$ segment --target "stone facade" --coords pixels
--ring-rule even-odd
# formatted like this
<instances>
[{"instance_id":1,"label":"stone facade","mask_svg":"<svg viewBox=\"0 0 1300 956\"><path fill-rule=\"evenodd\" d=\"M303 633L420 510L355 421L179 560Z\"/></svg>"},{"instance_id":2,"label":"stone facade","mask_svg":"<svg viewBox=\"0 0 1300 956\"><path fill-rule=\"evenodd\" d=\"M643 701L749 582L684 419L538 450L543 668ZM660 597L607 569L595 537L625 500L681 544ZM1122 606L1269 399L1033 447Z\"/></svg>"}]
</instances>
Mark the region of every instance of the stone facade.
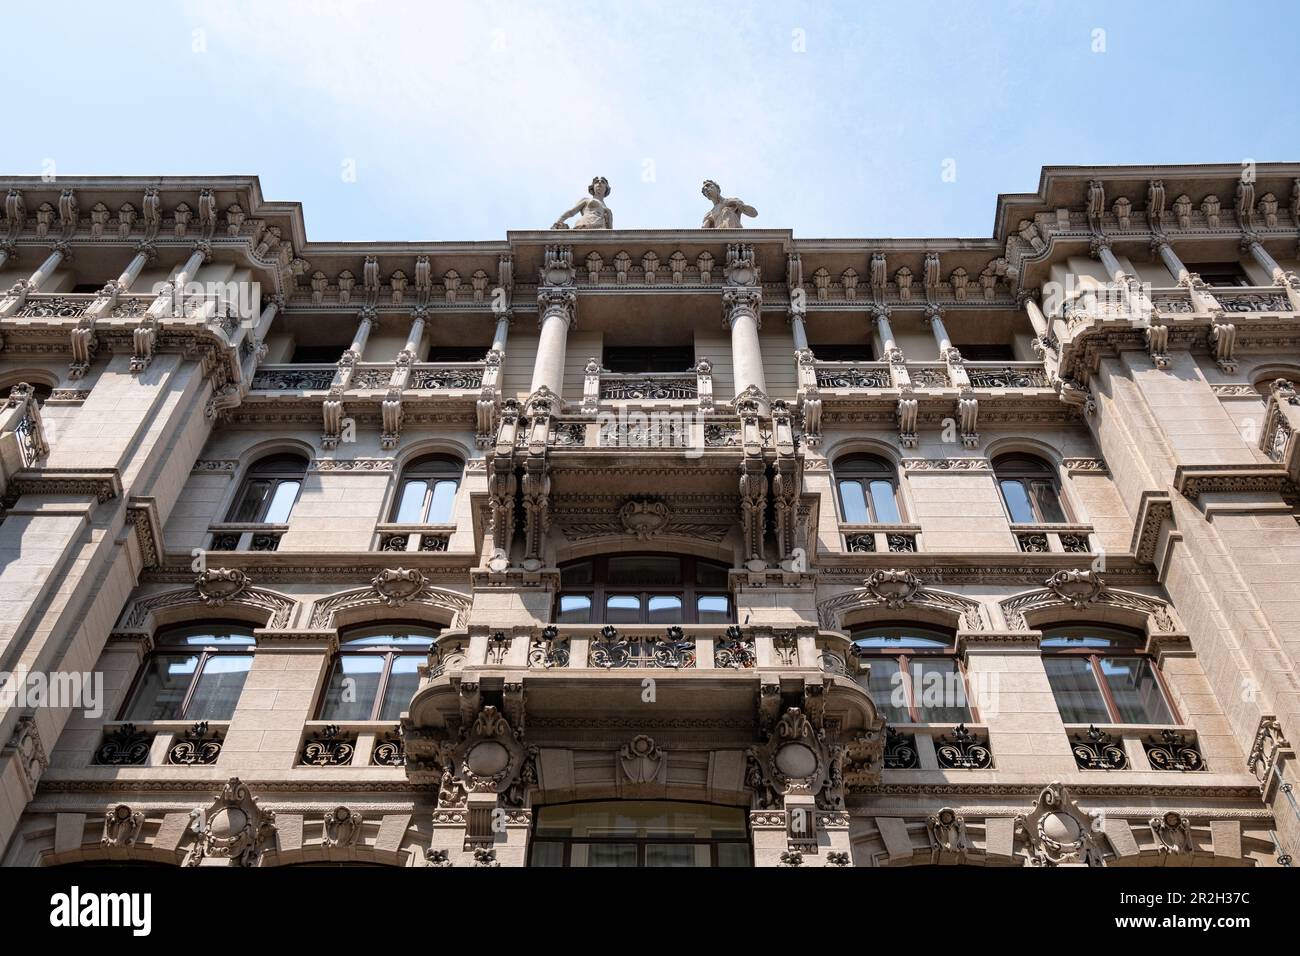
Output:
<instances>
[{"instance_id":1,"label":"stone facade","mask_svg":"<svg viewBox=\"0 0 1300 956\"><path fill-rule=\"evenodd\" d=\"M737 226L754 208L715 194L707 229L613 230L603 178L564 223L489 243L309 243L298 205L264 201L256 179L8 178L0 241L0 672L0 862L13 866L120 860L247 867L347 861L407 866L522 866L552 852L654 854L654 831L578 852L538 821L549 807L651 814L663 800L741 819L744 859L761 866L1289 864L1300 844L1291 735L1300 733L1299 553L1300 165L1047 168L1035 193L1000 196L992 240L798 240L788 230ZM399 709L340 719L328 698L358 627L430 634ZM198 701L183 659L168 672L186 691L162 720L135 714L178 627L234 628L246 637L228 709L213 718ZM912 627L943 637L934 658L963 684L957 699L887 714L878 683L896 658L870 651L873 635ZM1123 662L1090 656L1112 719L1079 720L1052 652L1062 627L1130 635ZM103 675L101 711L12 693L32 676ZM617 581L611 555L675 559L681 580L654 579ZM1131 702L1105 675L1139 665L1148 676ZM377 654L384 687L399 687L394 651Z\"/></svg>"}]
</instances>

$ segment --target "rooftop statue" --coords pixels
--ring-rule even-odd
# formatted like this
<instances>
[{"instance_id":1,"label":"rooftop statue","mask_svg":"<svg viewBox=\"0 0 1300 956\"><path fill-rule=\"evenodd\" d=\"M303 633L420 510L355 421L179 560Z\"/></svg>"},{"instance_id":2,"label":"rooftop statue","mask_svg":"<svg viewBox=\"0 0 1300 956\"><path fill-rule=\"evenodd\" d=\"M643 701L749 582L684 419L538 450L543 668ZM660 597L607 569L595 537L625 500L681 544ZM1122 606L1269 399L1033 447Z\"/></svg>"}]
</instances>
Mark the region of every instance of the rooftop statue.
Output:
<instances>
[{"instance_id":1,"label":"rooftop statue","mask_svg":"<svg viewBox=\"0 0 1300 956\"><path fill-rule=\"evenodd\" d=\"M582 199L572 208L561 215L552 226L552 229L570 229L565 220L576 215L580 216L572 228L576 230L601 229L612 229L613 225L612 211L605 205L604 200L611 192L608 182L604 177L596 176L587 189L592 198Z\"/></svg>"},{"instance_id":2,"label":"rooftop statue","mask_svg":"<svg viewBox=\"0 0 1300 956\"><path fill-rule=\"evenodd\" d=\"M702 194L714 204L704 218L701 228L710 229L735 229L742 228L741 216L757 217L756 209L737 198L722 198L720 186L712 180L707 180L703 183Z\"/></svg>"}]
</instances>

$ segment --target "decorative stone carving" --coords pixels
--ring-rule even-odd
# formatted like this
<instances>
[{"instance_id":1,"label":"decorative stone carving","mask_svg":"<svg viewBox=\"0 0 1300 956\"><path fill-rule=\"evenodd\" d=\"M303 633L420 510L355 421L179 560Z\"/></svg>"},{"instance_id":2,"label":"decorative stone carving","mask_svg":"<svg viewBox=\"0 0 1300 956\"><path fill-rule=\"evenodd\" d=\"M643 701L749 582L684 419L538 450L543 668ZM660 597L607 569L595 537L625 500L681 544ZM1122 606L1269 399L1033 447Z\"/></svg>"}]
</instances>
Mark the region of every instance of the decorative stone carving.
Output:
<instances>
[{"instance_id":1,"label":"decorative stone carving","mask_svg":"<svg viewBox=\"0 0 1300 956\"><path fill-rule=\"evenodd\" d=\"M362 813L350 809L346 806L340 805L332 810L325 816L323 824L322 841L324 846L333 848L355 846L360 842L363 823Z\"/></svg>"},{"instance_id":2,"label":"decorative stone carving","mask_svg":"<svg viewBox=\"0 0 1300 956\"><path fill-rule=\"evenodd\" d=\"M967 838L965 818L952 808L946 807L927 817L927 830L930 837L932 847L937 853L958 857L957 862L964 860L969 846Z\"/></svg>"},{"instance_id":3,"label":"decorative stone carving","mask_svg":"<svg viewBox=\"0 0 1300 956\"><path fill-rule=\"evenodd\" d=\"M1105 586L1104 580L1094 570L1061 570L1048 579L1046 586L1063 601L1077 609L1082 609L1097 598Z\"/></svg>"},{"instance_id":4,"label":"decorative stone carving","mask_svg":"<svg viewBox=\"0 0 1300 956\"><path fill-rule=\"evenodd\" d=\"M876 599L892 609L901 609L914 598L921 588L921 582L912 572L904 570L886 570L882 569L873 573L864 583L866 588Z\"/></svg>"},{"instance_id":5,"label":"decorative stone carving","mask_svg":"<svg viewBox=\"0 0 1300 956\"><path fill-rule=\"evenodd\" d=\"M1190 824L1183 815L1175 811L1169 811L1160 816L1151 818L1148 824L1157 842L1157 849L1163 854L1181 854L1194 852Z\"/></svg>"},{"instance_id":6,"label":"decorative stone carving","mask_svg":"<svg viewBox=\"0 0 1300 956\"><path fill-rule=\"evenodd\" d=\"M401 607L416 597L426 587L426 580L422 572L417 569L407 569L398 568L381 570L371 581L371 586L377 595L391 608Z\"/></svg>"},{"instance_id":7,"label":"decorative stone carving","mask_svg":"<svg viewBox=\"0 0 1300 956\"><path fill-rule=\"evenodd\" d=\"M206 858L228 859L233 866L251 867L259 864L263 853L274 845L276 830L274 812L263 810L247 786L237 777L231 777L209 807L192 810L190 829L196 836L185 861L185 866L198 866Z\"/></svg>"},{"instance_id":8,"label":"decorative stone carving","mask_svg":"<svg viewBox=\"0 0 1300 956\"><path fill-rule=\"evenodd\" d=\"M701 192L713 206L703 219L702 229L742 229L742 216L757 217L756 209L737 198L724 198L719 185L712 180L704 180Z\"/></svg>"},{"instance_id":9,"label":"decorative stone carving","mask_svg":"<svg viewBox=\"0 0 1300 956\"><path fill-rule=\"evenodd\" d=\"M1095 815L1083 811L1070 794L1069 789L1058 782L1053 782L1042 790L1035 805L1028 814L1020 814L1015 817L1016 830L1021 833L1028 844L1031 865L1043 867L1070 865L1104 866L1103 849L1099 835L1100 831Z\"/></svg>"},{"instance_id":10,"label":"decorative stone carving","mask_svg":"<svg viewBox=\"0 0 1300 956\"><path fill-rule=\"evenodd\" d=\"M252 582L244 571L237 569L221 568L204 571L197 577L194 587L208 607L222 607L242 594Z\"/></svg>"},{"instance_id":11,"label":"decorative stone carving","mask_svg":"<svg viewBox=\"0 0 1300 956\"><path fill-rule=\"evenodd\" d=\"M644 541L663 531L669 521L669 509L665 503L643 500L632 500L623 505L619 512L619 520L626 532L633 535L639 540Z\"/></svg>"},{"instance_id":12,"label":"decorative stone carving","mask_svg":"<svg viewBox=\"0 0 1300 956\"><path fill-rule=\"evenodd\" d=\"M27 798L31 799L44 772L49 766L49 759L36 727L35 717L22 715L18 720L7 744L0 753L13 755L22 774L22 782L28 791Z\"/></svg>"},{"instance_id":13,"label":"decorative stone carving","mask_svg":"<svg viewBox=\"0 0 1300 956\"><path fill-rule=\"evenodd\" d=\"M550 229L559 230L570 228L565 221L574 216L579 216L572 228L576 230L601 229L613 229L613 214L604 201L612 191L605 177L596 176L588 187L590 198L581 199L570 209L559 216Z\"/></svg>"},{"instance_id":14,"label":"decorative stone carving","mask_svg":"<svg viewBox=\"0 0 1300 956\"><path fill-rule=\"evenodd\" d=\"M133 811L128 804L119 804L105 813L104 826L100 844L105 847L126 847L134 845L138 839L145 820L145 814L140 811Z\"/></svg>"},{"instance_id":15,"label":"decorative stone carving","mask_svg":"<svg viewBox=\"0 0 1300 956\"><path fill-rule=\"evenodd\" d=\"M658 780L666 765L666 756L651 737L644 735L639 735L622 747L619 753L619 765L627 780L634 784L650 783Z\"/></svg>"}]
</instances>

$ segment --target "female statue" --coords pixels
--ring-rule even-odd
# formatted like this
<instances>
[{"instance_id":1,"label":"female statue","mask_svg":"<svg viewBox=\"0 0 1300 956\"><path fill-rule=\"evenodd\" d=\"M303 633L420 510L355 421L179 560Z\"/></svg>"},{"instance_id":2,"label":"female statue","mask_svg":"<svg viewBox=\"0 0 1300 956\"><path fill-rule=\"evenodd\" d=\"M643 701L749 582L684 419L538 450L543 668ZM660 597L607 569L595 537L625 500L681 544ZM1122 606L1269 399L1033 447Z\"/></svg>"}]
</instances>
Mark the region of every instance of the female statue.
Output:
<instances>
[{"instance_id":1,"label":"female statue","mask_svg":"<svg viewBox=\"0 0 1300 956\"><path fill-rule=\"evenodd\" d=\"M701 193L714 205L704 218L701 228L708 229L737 229L742 227L741 216L756 217L757 213L755 209L737 198L722 198L720 186L712 180L705 180Z\"/></svg>"},{"instance_id":2,"label":"female statue","mask_svg":"<svg viewBox=\"0 0 1300 956\"><path fill-rule=\"evenodd\" d=\"M597 229L612 229L613 223L612 212L603 200L611 193L607 179L598 175L592 181L588 189L591 198L582 199L571 209L562 214L550 228L555 229L570 229L565 220L576 215L580 216L572 228L576 230Z\"/></svg>"}]
</instances>

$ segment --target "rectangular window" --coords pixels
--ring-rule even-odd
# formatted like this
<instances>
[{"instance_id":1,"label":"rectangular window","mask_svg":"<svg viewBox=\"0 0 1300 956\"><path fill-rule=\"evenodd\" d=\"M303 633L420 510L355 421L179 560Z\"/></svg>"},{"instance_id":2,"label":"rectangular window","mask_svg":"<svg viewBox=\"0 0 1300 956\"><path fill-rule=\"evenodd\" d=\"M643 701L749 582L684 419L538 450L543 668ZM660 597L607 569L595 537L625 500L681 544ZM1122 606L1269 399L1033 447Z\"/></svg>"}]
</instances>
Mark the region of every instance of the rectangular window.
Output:
<instances>
[{"instance_id":1,"label":"rectangular window","mask_svg":"<svg viewBox=\"0 0 1300 956\"><path fill-rule=\"evenodd\" d=\"M265 523L282 523L287 522L299 492L301 482L295 481L281 481L276 484L275 490L264 516L261 520Z\"/></svg>"},{"instance_id":2,"label":"rectangular window","mask_svg":"<svg viewBox=\"0 0 1300 956\"><path fill-rule=\"evenodd\" d=\"M1119 721L1123 723L1172 723L1173 719L1150 661L1138 657L1120 658L1102 658L1100 664L1103 677L1118 712Z\"/></svg>"},{"instance_id":3,"label":"rectangular window","mask_svg":"<svg viewBox=\"0 0 1300 956\"><path fill-rule=\"evenodd\" d=\"M409 480L404 483L395 522L398 523L417 524L422 522L424 511L424 504L428 488L428 482L421 480Z\"/></svg>"},{"instance_id":4,"label":"rectangular window","mask_svg":"<svg viewBox=\"0 0 1300 956\"><path fill-rule=\"evenodd\" d=\"M205 662L185 714L186 719L203 720L227 720L232 716L253 660L252 655L224 655L210 656Z\"/></svg>"},{"instance_id":5,"label":"rectangular window","mask_svg":"<svg viewBox=\"0 0 1300 956\"><path fill-rule=\"evenodd\" d=\"M338 362L347 346L343 345L333 346L320 346L300 345L295 348L291 360L293 364L334 364Z\"/></svg>"},{"instance_id":6,"label":"rectangular window","mask_svg":"<svg viewBox=\"0 0 1300 956\"><path fill-rule=\"evenodd\" d=\"M385 664L384 657L377 655L343 655L336 661L326 690L320 714L322 720L361 721L370 719Z\"/></svg>"},{"instance_id":7,"label":"rectangular window","mask_svg":"<svg viewBox=\"0 0 1300 956\"><path fill-rule=\"evenodd\" d=\"M1034 513L1027 493L1023 483L1018 480L1001 480L999 484L1009 513L1011 522L1017 524L1036 524Z\"/></svg>"},{"instance_id":8,"label":"rectangular window","mask_svg":"<svg viewBox=\"0 0 1300 956\"><path fill-rule=\"evenodd\" d=\"M897 505L893 483L885 480L871 480L870 489L872 504L875 514L875 521L879 523L901 523L901 518Z\"/></svg>"},{"instance_id":9,"label":"rectangular window","mask_svg":"<svg viewBox=\"0 0 1300 956\"><path fill-rule=\"evenodd\" d=\"M871 344L866 342L858 344L815 344L811 346L817 360L831 362L853 362L866 363L875 361L874 351Z\"/></svg>"},{"instance_id":10,"label":"rectangular window","mask_svg":"<svg viewBox=\"0 0 1300 956\"><path fill-rule=\"evenodd\" d=\"M967 701L963 676L956 661L948 659L915 659L911 661L912 695L918 719L923 722L946 723L958 723L971 719Z\"/></svg>"},{"instance_id":11,"label":"rectangular window","mask_svg":"<svg viewBox=\"0 0 1300 956\"><path fill-rule=\"evenodd\" d=\"M245 483L242 496L232 513L230 521L237 523L249 523L257 521L264 504L270 496L273 482L265 480L250 480Z\"/></svg>"},{"instance_id":12,"label":"rectangular window","mask_svg":"<svg viewBox=\"0 0 1300 956\"><path fill-rule=\"evenodd\" d=\"M697 597L697 608L698 624L724 624L730 622L731 618L728 596L723 595L706 595Z\"/></svg>"},{"instance_id":13,"label":"rectangular window","mask_svg":"<svg viewBox=\"0 0 1300 956\"><path fill-rule=\"evenodd\" d=\"M965 360L975 362L1009 362L1015 360L1014 349L1010 344L969 344L959 345L955 344Z\"/></svg>"},{"instance_id":14,"label":"rectangular window","mask_svg":"<svg viewBox=\"0 0 1300 956\"><path fill-rule=\"evenodd\" d=\"M880 714L890 723L911 723L911 718L907 702L907 694L899 661L891 658L872 658L870 665L868 691Z\"/></svg>"},{"instance_id":15,"label":"rectangular window","mask_svg":"<svg viewBox=\"0 0 1300 956\"><path fill-rule=\"evenodd\" d=\"M393 658L378 719L383 720L397 720L410 704L419 686L419 677L418 668L427 659L417 655L401 655Z\"/></svg>"},{"instance_id":16,"label":"rectangular window","mask_svg":"<svg viewBox=\"0 0 1300 956\"><path fill-rule=\"evenodd\" d=\"M1097 684L1091 661L1086 658L1060 657L1046 657L1043 662L1062 720L1068 724L1104 724L1110 722L1110 715L1104 698Z\"/></svg>"},{"instance_id":17,"label":"rectangular window","mask_svg":"<svg viewBox=\"0 0 1300 956\"><path fill-rule=\"evenodd\" d=\"M1062 523L1067 520L1057 496L1054 483L1050 481L1032 481L1030 487L1036 510L1042 522L1051 523Z\"/></svg>"},{"instance_id":18,"label":"rectangular window","mask_svg":"<svg viewBox=\"0 0 1300 956\"><path fill-rule=\"evenodd\" d=\"M605 347L603 354L602 366L613 373L625 374L646 373L684 373L692 369L696 363L693 345L663 347Z\"/></svg>"},{"instance_id":19,"label":"rectangular window","mask_svg":"<svg viewBox=\"0 0 1300 956\"><path fill-rule=\"evenodd\" d=\"M181 719L184 699L200 660L199 655L175 655L157 654L152 657L149 667L142 675L133 705L128 712L127 719L144 721Z\"/></svg>"},{"instance_id":20,"label":"rectangular window","mask_svg":"<svg viewBox=\"0 0 1300 956\"><path fill-rule=\"evenodd\" d=\"M562 595L559 600L558 623L590 623L592 602L590 597L582 595Z\"/></svg>"},{"instance_id":21,"label":"rectangular window","mask_svg":"<svg viewBox=\"0 0 1300 956\"><path fill-rule=\"evenodd\" d=\"M683 606L681 597L673 595L653 595L648 598L648 623L668 625L683 623Z\"/></svg>"},{"instance_id":22,"label":"rectangular window","mask_svg":"<svg viewBox=\"0 0 1300 956\"><path fill-rule=\"evenodd\" d=\"M856 480L844 480L839 483L841 501L843 512L843 522L851 524L865 524L871 522L864 492L861 483Z\"/></svg>"},{"instance_id":23,"label":"rectangular window","mask_svg":"<svg viewBox=\"0 0 1300 956\"><path fill-rule=\"evenodd\" d=\"M606 623L613 624L621 624L640 623L641 602L639 597L632 595L609 595L606 600Z\"/></svg>"}]
</instances>

